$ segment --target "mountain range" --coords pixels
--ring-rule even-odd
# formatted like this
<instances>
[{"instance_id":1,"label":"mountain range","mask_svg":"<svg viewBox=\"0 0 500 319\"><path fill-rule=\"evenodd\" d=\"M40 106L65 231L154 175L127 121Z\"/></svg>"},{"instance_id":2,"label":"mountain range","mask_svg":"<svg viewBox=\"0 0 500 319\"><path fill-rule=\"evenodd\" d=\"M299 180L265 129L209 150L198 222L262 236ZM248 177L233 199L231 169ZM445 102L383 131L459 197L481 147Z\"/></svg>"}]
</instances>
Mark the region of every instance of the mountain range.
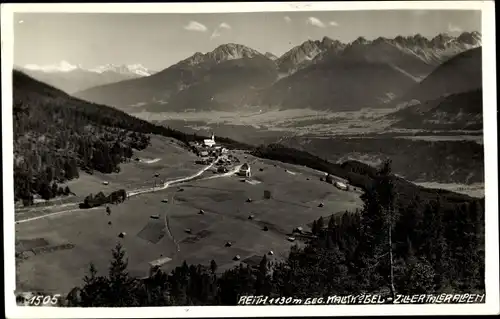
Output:
<instances>
[{"instance_id":1,"label":"mountain range","mask_svg":"<svg viewBox=\"0 0 500 319\"><path fill-rule=\"evenodd\" d=\"M199 52L153 75L94 87L75 93L77 97L93 102L111 105L129 112L146 110L154 112L196 110L236 110L247 107L291 109L302 108L338 111L356 110L366 107L385 107L408 96L409 92L417 91L421 82L425 85L425 79L441 65L456 56L481 46L481 35L477 32L465 32L455 37L445 34L440 34L430 39L418 35L406 37L400 36L390 39L380 37L371 41L361 37L350 43L345 43L325 37L320 40L309 40L277 57L268 52L263 54L244 45L231 43L222 45L207 53ZM466 64L465 68L475 68L481 61L473 62L464 60L453 63ZM462 75L463 83L476 80ZM477 60L477 55L472 54L471 60Z\"/></svg>"},{"instance_id":2,"label":"mountain range","mask_svg":"<svg viewBox=\"0 0 500 319\"><path fill-rule=\"evenodd\" d=\"M38 80L60 89L69 94L75 93L92 87L106 84L119 82L125 80L148 76L155 73L140 64L123 65L111 64L107 64L91 68L85 68L80 65L75 65L66 61L62 61L56 64L44 65L29 64L15 68L25 73Z\"/></svg>"},{"instance_id":3,"label":"mountain range","mask_svg":"<svg viewBox=\"0 0 500 319\"><path fill-rule=\"evenodd\" d=\"M212 51L205 54L198 52L170 67L151 76L97 87L77 93L76 96L86 100L119 107L125 109L133 109L135 104L147 103L150 109L159 110L173 110L180 111L188 109L231 109L236 105L241 105L246 96L259 89L271 86L279 74L275 62L257 51L242 45L230 43L218 47Z\"/></svg>"}]
</instances>

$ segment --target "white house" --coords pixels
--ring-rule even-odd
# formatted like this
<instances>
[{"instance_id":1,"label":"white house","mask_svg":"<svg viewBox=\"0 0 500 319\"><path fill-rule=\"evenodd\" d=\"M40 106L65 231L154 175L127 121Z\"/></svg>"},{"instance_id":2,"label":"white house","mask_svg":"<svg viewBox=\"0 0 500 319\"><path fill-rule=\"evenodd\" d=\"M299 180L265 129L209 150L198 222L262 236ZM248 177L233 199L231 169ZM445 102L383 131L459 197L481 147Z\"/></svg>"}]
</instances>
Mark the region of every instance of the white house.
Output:
<instances>
[{"instance_id":1,"label":"white house","mask_svg":"<svg viewBox=\"0 0 500 319\"><path fill-rule=\"evenodd\" d=\"M246 163L239 168L238 175L248 177L252 176L251 175L251 170L250 166Z\"/></svg>"},{"instance_id":2,"label":"white house","mask_svg":"<svg viewBox=\"0 0 500 319\"><path fill-rule=\"evenodd\" d=\"M336 182L335 181L334 186L341 190L346 190L348 189L347 185L341 182Z\"/></svg>"},{"instance_id":3,"label":"white house","mask_svg":"<svg viewBox=\"0 0 500 319\"><path fill-rule=\"evenodd\" d=\"M149 262L150 267L160 267L164 265L173 259L169 258L170 257L164 257L153 261Z\"/></svg>"},{"instance_id":4,"label":"white house","mask_svg":"<svg viewBox=\"0 0 500 319\"><path fill-rule=\"evenodd\" d=\"M214 135L212 132L211 139L204 139L204 145L208 147L211 147L215 145L216 144Z\"/></svg>"}]
</instances>

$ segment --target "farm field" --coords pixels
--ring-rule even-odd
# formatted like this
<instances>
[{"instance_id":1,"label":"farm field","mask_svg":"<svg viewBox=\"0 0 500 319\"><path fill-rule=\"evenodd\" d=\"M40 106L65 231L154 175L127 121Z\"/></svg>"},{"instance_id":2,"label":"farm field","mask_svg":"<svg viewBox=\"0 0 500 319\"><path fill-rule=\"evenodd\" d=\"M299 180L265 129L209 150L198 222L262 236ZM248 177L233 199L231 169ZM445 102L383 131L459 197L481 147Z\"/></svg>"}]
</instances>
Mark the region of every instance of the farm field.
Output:
<instances>
[{"instance_id":1,"label":"farm field","mask_svg":"<svg viewBox=\"0 0 500 319\"><path fill-rule=\"evenodd\" d=\"M173 259L162 267L167 272L183 262L208 264L214 258L222 271L251 257L255 260L270 251L275 253L269 259L284 258L293 244L286 239L294 227L302 226L306 231L309 223L321 216L327 217L332 214L361 207L360 193L356 191L342 191L320 180L321 173L310 169L256 158L249 155L235 154L241 161L250 163L252 170L251 182L242 182L242 177L232 176L215 178L215 174L205 174L204 178L160 191L134 196L119 205L111 205L111 215L107 216L104 207L88 210L81 210L16 225L16 239L19 243L17 251L33 249L37 254L29 253L18 265L17 289L25 291L39 289L50 292L66 294L76 285L80 285L90 262L94 263L99 273L106 272L111 255L111 250L119 240L127 252L130 273L136 276L146 276L149 268L148 263L157 259L167 257ZM264 199L263 195L265 190L271 191L271 199ZM41 249L36 247L48 247L59 246L59 249ZM237 255L241 256L239 262L232 259ZM126 233L122 239L117 236L122 232ZM230 247L226 247L227 242L231 243ZM165 204L162 199L169 199Z\"/></svg>"}]
</instances>

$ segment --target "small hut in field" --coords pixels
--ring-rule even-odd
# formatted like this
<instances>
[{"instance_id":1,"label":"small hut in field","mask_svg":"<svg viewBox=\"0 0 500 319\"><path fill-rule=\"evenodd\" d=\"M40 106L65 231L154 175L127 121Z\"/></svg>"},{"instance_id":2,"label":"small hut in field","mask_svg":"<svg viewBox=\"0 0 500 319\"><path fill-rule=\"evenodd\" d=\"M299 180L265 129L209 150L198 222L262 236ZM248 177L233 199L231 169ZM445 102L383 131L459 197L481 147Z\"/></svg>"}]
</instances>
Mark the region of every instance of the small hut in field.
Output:
<instances>
[{"instance_id":1,"label":"small hut in field","mask_svg":"<svg viewBox=\"0 0 500 319\"><path fill-rule=\"evenodd\" d=\"M264 190L264 198L267 199L271 199L272 195L271 197L271 191L267 190Z\"/></svg>"},{"instance_id":2,"label":"small hut in field","mask_svg":"<svg viewBox=\"0 0 500 319\"><path fill-rule=\"evenodd\" d=\"M333 184L333 176L329 174L327 174L325 178L325 181L328 183Z\"/></svg>"}]
</instances>

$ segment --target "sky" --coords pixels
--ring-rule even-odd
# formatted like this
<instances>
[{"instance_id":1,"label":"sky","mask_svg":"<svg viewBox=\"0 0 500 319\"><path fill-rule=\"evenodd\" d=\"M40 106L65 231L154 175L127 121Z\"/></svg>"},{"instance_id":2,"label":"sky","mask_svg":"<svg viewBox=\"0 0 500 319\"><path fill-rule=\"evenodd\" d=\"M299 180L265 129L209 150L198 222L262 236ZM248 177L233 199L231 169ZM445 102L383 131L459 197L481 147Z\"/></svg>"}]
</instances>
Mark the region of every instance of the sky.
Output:
<instances>
[{"instance_id":1,"label":"sky","mask_svg":"<svg viewBox=\"0 0 500 319\"><path fill-rule=\"evenodd\" d=\"M164 13L153 14L109 13L14 13L14 64L18 66L29 64L45 65L58 63L63 60L89 68L109 63L120 64L141 64L154 71L160 71L197 52L207 53L224 43L236 43L245 45L263 53L270 52L278 56L307 40L320 40L325 36L347 43L361 36L369 40L380 36L392 38L398 35L406 36L418 34L430 38L440 33L456 35L464 31L481 31L481 11L461 10L448 11L438 10L385 10L383 11L346 11L235 13L200 13L196 14Z\"/></svg>"}]
</instances>

